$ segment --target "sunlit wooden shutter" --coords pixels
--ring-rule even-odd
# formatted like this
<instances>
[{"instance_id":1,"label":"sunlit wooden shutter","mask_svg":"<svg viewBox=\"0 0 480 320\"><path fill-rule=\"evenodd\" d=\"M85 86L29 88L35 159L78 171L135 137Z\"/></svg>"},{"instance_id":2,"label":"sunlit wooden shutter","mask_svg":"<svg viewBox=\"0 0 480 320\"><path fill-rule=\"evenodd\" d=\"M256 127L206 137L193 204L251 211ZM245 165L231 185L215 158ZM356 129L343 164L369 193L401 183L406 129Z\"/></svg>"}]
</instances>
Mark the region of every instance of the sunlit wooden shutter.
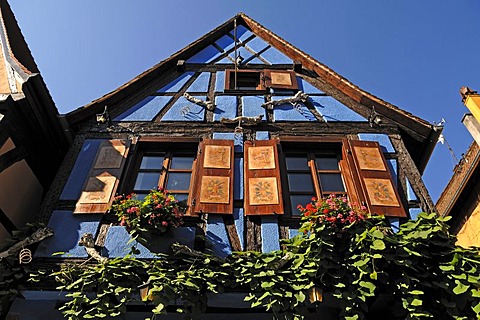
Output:
<instances>
[{"instance_id":1,"label":"sunlit wooden shutter","mask_svg":"<svg viewBox=\"0 0 480 320\"><path fill-rule=\"evenodd\" d=\"M226 214L233 214L233 189L234 167L234 155L233 150L234 144L233 140L212 140L208 139L201 142L199 150L197 173L195 181L194 213Z\"/></svg>"},{"instance_id":2,"label":"sunlit wooden shutter","mask_svg":"<svg viewBox=\"0 0 480 320\"><path fill-rule=\"evenodd\" d=\"M111 204L119 183L119 180L125 164L130 142L127 140L115 139L105 141L100 145L97 154L85 183L83 187L81 195L75 207L74 213L78 214L87 213L91 214L98 213L105 213Z\"/></svg>"},{"instance_id":3,"label":"sunlit wooden shutter","mask_svg":"<svg viewBox=\"0 0 480 320\"><path fill-rule=\"evenodd\" d=\"M381 215L399 217L407 217L399 196L398 191L379 144L371 141L345 140L344 143L346 149L347 162L350 158L351 163L350 168L352 170L354 186L349 186L355 188L357 194L360 199L364 199L369 212Z\"/></svg>"},{"instance_id":4,"label":"sunlit wooden shutter","mask_svg":"<svg viewBox=\"0 0 480 320\"><path fill-rule=\"evenodd\" d=\"M260 140L252 142L246 141L244 145L245 196L245 215L257 215L280 214L284 213L278 157L277 144L277 140Z\"/></svg>"},{"instance_id":5,"label":"sunlit wooden shutter","mask_svg":"<svg viewBox=\"0 0 480 320\"><path fill-rule=\"evenodd\" d=\"M294 90L298 88L297 78L295 72L291 71L283 70L264 70L265 86L271 88L286 89L290 89Z\"/></svg>"}]
</instances>

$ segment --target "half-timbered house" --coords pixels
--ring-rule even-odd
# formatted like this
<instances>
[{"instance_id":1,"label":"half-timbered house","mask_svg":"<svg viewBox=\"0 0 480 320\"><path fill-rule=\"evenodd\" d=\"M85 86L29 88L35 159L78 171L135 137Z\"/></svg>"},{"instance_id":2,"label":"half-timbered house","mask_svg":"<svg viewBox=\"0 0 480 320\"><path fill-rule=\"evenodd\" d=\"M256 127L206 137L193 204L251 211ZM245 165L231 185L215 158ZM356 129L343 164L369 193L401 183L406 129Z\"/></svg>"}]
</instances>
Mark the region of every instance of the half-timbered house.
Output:
<instances>
[{"instance_id":1,"label":"half-timbered house","mask_svg":"<svg viewBox=\"0 0 480 320\"><path fill-rule=\"evenodd\" d=\"M141 197L154 187L166 188L188 207L185 224L164 235L150 246L137 244L138 258L153 259L156 252L168 252L171 243L178 242L198 251L211 252L222 258L234 251L252 250L266 252L280 249L280 240L297 235L300 215L296 205L308 203L312 197L322 197L332 194L345 195L353 202L364 204L370 212L387 216L393 228L422 211L434 212L434 205L422 181L421 176L435 145L441 129L363 90L241 12L212 31L112 92L65 116L73 134L73 142L44 202L41 218L54 231L54 235L40 243L33 257L45 265L70 261L84 262L89 256L79 241L84 234L91 233L102 256L107 258L122 257L130 252L130 234L107 211L116 194L135 193ZM51 319L63 297L53 288L44 287L42 292L35 290L25 291L23 300L16 299L10 312L26 320L32 313ZM211 299L208 305L218 313L207 317L225 318L224 313L235 312L230 317L243 318L242 311L248 304L232 298L230 293ZM141 308L137 306L131 317L142 316ZM266 313L255 318L269 317Z\"/></svg>"}]
</instances>

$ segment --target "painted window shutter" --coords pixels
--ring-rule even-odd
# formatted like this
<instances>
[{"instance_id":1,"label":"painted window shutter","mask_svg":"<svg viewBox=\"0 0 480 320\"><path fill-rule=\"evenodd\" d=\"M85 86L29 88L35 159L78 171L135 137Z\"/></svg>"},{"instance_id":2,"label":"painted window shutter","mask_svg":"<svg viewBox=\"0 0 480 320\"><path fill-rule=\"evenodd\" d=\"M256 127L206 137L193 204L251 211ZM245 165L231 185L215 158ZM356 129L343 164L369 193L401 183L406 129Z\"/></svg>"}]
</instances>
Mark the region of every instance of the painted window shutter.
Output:
<instances>
[{"instance_id":1,"label":"painted window shutter","mask_svg":"<svg viewBox=\"0 0 480 320\"><path fill-rule=\"evenodd\" d=\"M266 87L272 88L285 89L289 89L294 90L298 88L297 78L295 72L291 71L281 70L264 70L265 84Z\"/></svg>"},{"instance_id":2,"label":"painted window shutter","mask_svg":"<svg viewBox=\"0 0 480 320\"><path fill-rule=\"evenodd\" d=\"M105 213L111 204L119 183L119 180L123 170L128 152L130 141L118 139L104 141L99 147L95 160L90 170L79 199L76 204L74 214L90 214Z\"/></svg>"},{"instance_id":3,"label":"painted window shutter","mask_svg":"<svg viewBox=\"0 0 480 320\"><path fill-rule=\"evenodd\" d=\"M364 199L369 212L381 215L397 217L406 217L406 213L404 209L398 193L396 184L393 179L382 151L378 143L370 141L344 140L344 145L347 149L347 162L350 162L350 168L353 174L353 181L356 186L349 186L355 188L355 196L360 202Z\"/></svg>"},{"instance_id":4,"label":"painted window shutter","mask_svg":"<svg viewBox=\"0 0 480 320\"><path fill-rule=\"evenodd\" d=\"M195 188L194 213L225 214L233 214L233 199L234 159L234 140L228 140L206 139L200 143L197 172L195 179Z\"/></svg>"},{"instance_id":5,"label":"painted window shutter","mask_svg":"<svg viewBox=\"0 0 480 320\"><path fill-rule=\"evenodd\" d=\"M277 140L258 140L253 142L247 141L244 145L244 154L245 200L245 215L260 215L283 214L284 210L282 198L282 192L278 157Z\"/></svg>"}]
</instances>

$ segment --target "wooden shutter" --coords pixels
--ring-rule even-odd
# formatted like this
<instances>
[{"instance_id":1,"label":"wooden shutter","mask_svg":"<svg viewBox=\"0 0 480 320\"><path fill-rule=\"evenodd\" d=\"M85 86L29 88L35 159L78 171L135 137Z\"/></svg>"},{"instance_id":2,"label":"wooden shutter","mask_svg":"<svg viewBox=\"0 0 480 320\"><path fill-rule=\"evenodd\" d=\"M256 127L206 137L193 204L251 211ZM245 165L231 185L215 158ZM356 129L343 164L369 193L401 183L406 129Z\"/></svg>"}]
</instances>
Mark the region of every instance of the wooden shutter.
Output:
<instances>
[{"instance_id":1,"label":"wooden shutter","mask_svg":"<svg viewBox=\"0 0 480 320\"><path fill-rule=\"evenodd\" d=\"M233 151L234 145L234 140L226 140L206 139L200 143L198 161L198 166L196 172L195 182L194 213L225 214L233 214L233 189L234 167L234 155Z\"/></svg>"},{"instance_id":2,"label":"wooden shutter","mask_svg":"<svg viewBox=\"0 0 480 320\"><path fill-rule=\"evenodd\" d=\"M265 82L265 86L271 88L286 89L290 89L294 90L298 89L297 78L295 72L291 71L283 70L264 70Z\"/></svg>"},{"instance_id":3,"label":"wooden shutter","mask_svg":"<svg viewBox=\"0 0 480 320\"><path fill-rule=\"evenodd\" d=\"M345 156L353 177L353 183L347 183L347 187L355 188L355 196L359 201L364 200L368 210L372 213L388 216L401 217L407 217L399 196L396 186L381 149L378 143L369 141L348 140L344 139Z\"/></svg>"},{"instance_id":4,"label":"wooden shutter","mask_svg":"<svg viewBox=\"0 0 480 320\"><path fill-rule=\"evenodd\" d=\"M277 144L277 140L259 140L254 142L248 141L244 143L244 154L245 200L245 215L257 215L280 214L284 213L278 157Z\"/></svg>"},{"instance_id":5,"label":"wooden shutter","mask_svg":"<svg viewBox=\"0 0 480 320\"><path fill-rule=\"evenodd\" d=\"M100 213L105 213L111 205L113 198L118 186L120 177L121 176L128 152L130 142L126 140L115 139L105 141L100 145L98 151L83 188L79 199L75 207L74 214L80 214L87 213L91 214Z\"/></svg>"}]
</instances>

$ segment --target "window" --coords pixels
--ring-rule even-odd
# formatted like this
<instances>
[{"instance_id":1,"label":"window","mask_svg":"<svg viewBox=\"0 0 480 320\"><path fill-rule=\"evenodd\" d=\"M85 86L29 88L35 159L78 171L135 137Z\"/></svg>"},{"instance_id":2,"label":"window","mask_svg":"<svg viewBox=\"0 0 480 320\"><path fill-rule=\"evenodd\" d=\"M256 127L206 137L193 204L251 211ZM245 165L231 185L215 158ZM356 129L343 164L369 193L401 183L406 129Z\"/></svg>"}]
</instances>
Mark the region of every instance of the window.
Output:
<instances>
[{"instance_id":1,"label":"window","mask_svg":"<svg viewBox=\"0 0 480 320\"><path fill-rule=\"evenodd\" d=\"M300 215L297 207L299 204L304 205L310 202L312 197L325 197L333 193L339 195L347 195L339 165L340 159L340 150L300 150L292 147L287 149L284 154L286 173L286 182L287 195L292 215Z\"/></svg>"},{"instance_id":2,"label":"window","mask_svg":"<svg viewBox=\"0 0 480 320\"><path fill-rule=\"evenodd\" d=\"M181 202L188 204L189 197L196 156L197 143L185 143L179 148L178 143L176 146L166 143L141 144L140 147L141 151L135 161L131 176L128 180L126 188L129 192L133 192L137 194L138 198L142 199L149 191L158 187L166 189L169 193L173 195Z\"/></svg>"},{"instance_id":3,"label":"window","mask_svg":"<svg viewBox=\"0 0 480 320\"><path fill-rule=\"evenodd\" d=\"M225 91L239 90L240 91L254 91L265 90L268 88L281 89L298 90L298 84L295 72L291 71L278 70L236 70L228 69L225 73Z\"/></svg>"},{"instance_id":4,"label":"window","mask_svg":"<svg viewBox=\"0 0 480 320\"><path fill-rule=\"evenodd\" d=\"M262 71L248 70L237 70L235 73L235 70L226 70L225 91L232 90L265 90L263 75Z\"/></svg>"}]
</instances>

